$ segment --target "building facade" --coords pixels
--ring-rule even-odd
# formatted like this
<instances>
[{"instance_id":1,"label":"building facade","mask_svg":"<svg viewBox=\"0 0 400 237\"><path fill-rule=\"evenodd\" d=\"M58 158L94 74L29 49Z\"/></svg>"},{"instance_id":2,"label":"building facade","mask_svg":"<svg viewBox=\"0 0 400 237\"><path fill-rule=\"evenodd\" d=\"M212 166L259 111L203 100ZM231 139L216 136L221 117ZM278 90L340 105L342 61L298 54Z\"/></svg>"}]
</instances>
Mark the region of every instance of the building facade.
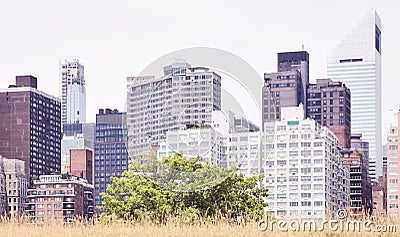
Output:
<instances>
[{"instance_id":1,"label":"building facade","mask_svg":"<svg viewBox=\"0 0 400 237\"><path fill-rule=\"evenodd\" d=\"M7 205L7 211L10 217L19 217L24 213L25 209L25 200L27 193L28 183L27 178L25 172L25 162L21 160L15 159L9 159L2 157L3 161L5 178L6 183Z\"/></svg>"},{"instance_id":2,"label":"building facade","mask_svg":"<svg viewBox=\"0 0 400 237\"><path fill-rule=\"evenodd\" d=\"M37 221L48 222L60 222L64 221L68 222L75 218L92 218L93 214L93 185L89 184L87 180L73 176L65 174L61 175L41 175L38 180L34 180L34 183L32 187L28 189L26 201L26 211L30 218Z\"/></svg>"},{"instance_id":3,"label":"building facade","mask_svg":"<svg viewBox=\"0 0 400 237\"><path fill-rule=\"evenodd\" d=\"M226 168L226 159L223 150L223 142L222 135L217 132L209 125L187 125L186 129L176 130L169 130L166 134L166 140L160 143L160 146L157 152L158 159L161 159L166 156L171 156L177 152L182 152L184 157L189 158L195 158L199 156L202 158L203 163L210 162L208 163L221 168Z\"/></svg>"},{"instance_id":4,"label":"building facade","mask_svg":"<svg viewBox=\"0 0 400 237\"><path fill-rule=\"evenodd\" d=\"M7 209L8 205L7 200L6 179L5 174L4 175L4 170L3 157L0 156L0 216L3 216L8 213L6 212L8 211Z\"/></svg>"},{"instance_id":5,"label":"building facade","mask_svg":"<svg viewBox=\"0 0 400 237\"><path fill-rule=\"evenodd\" d=\"M380 176L377 182L372 182L372 187L373 207L373 215L377 217L386 217L387 215L387 181L385 177L386 176Z\"/></svg>"},{"instance_id":6,"label":"building facade","mask_svg":"<svg viewBox=\"0 0 400 237\"><path fill-rule=\"evenodd\" d=\"M363 156L363 154L357 151L345 150L341 150L341 156L340 161L343 167L347 169L348 173L348 188L349 205L350 215L360 216L371 215L373 210L372 195L372 187L369 181L368 176L368 169L366 165L366 161Z\"/></svg>"},{"instance_id":7,"label":"building facade","mask_svg":"<svg viewBox=\"0 0 400 237\"><path fill-rule=\"evenodd\" d=\"M400 194L399 175L400 171L399 164L399 157L400 153L399 144L400 135L398 129L400 125L400 112L398 112L397 121L397 126L391 126L388 134L387 135L387 211L388 217L398 221L400 212L399 206L400 204L399 198Z\"/></svg>"},{"instance_id":8,"label":"building facade","mask_svg":"<svg viewBox=\"0 0 400 237\"><path fill-rule=\"evenodd\" d=\"M268 189L268 205L266 209L267 213L273 216L289 218L314 219L320 219L333 215L340 209L346 209L348 205L347 198L347 171L343 169L339 161L340 153L340 144L335 134L326 127L309 118L304 119L304 111L301 106L297 108L282 108L282 120L266 123L262 137L261 156L262 161L265 165L264 172L265 177L264 184Z\"/></svg>"},{"instance_id":9,"label":"building facade","mask_svg":"<svg viewBox=\"0 0 400 237\"><path fill-rule=\"evenodd\" d=\"M127 117L129 142L129 155L133 158L142 158L150 153L153 146L158 146L160 142L164 140L168 130L183 128L188 124L201 124L210 123L212 119L212 111L221 110L221 77L217 74L207 68L199 67L191 67L186 63L180 62L164 67L164 76L159 78L153 76L147 77L128 77Z\"/></svg>"},{"instance_id":10,"label":"building facade","mask_svg":"<svg viewBox=\"0 0 400 237\"><path fill-rule=\"evenodd\" d=\"M326 126L335 133L338 138L342 148L350 148L351 115L351 106L350 91L342 82L334 82L329 79L317 79L316 84L309 84L307 91L307 105L306 116L315 120L324 126Z\"/></svg>"},{"instance_id":11,"label":"building facade","mask_svg":"<svg viewBox=\"0 0 400 237\"><path fill-rule=\"evenodd\" d=\"M264 73L264 85L262 89L262 111L263 127L265 122L279 120L281 119L281 108L286 107L294 107L300 104L304 104L303 96L302 95L303 91L302 80L300 72L296 71L284 71L286 72L270 73Z\"/></svg>"},{"instance_id":12,"label":"building facade","mask_svg":"<svg viewBox=\"0 0 400 237\"><path fill-rule=\"evenodd\" d=\"M128 169L127 139L126 112L120 112L117 110L105 109L100 109L98 114L96 116L96 135L95 142L94 165L94 177L95 205L98 206L102 205L103 200L100 194L101 192L105 192L107 187L111 182L111 177L121 177L122 173Z\"/></svg>"},{"instance_id":13,"label":"building facade","mask_svg":"<svg viewBox=\"0 0 400 237\"><path fill-rule=\"evenodd\" d=\"M60 65L60 84L61 110L61 114L62 124L86 123L86 91L84 73L84 66L76 59L72 61L66 61Z\"/></svg>"},{"instance_id":14,"label":"building facade","mask_svg":"<svg viewBox=\"0 0 400 237\"><path fill-rule=\"evenodd\" d=\"M47 174L56 174L61 172L61 159L60 155L61 145L61 123L60 119L61 113L61 107L59 99L38 90L37 89L37 79L32 76L16 76L16 84L4 89L0 89L0 155L25 161L25 172L29 180L40 175Z\"/></svg>"},{"instance_id":15,"label":"building facade","mask_svg":"<svg viewBox=\"0 0 400 237\"><path fill-rule=\"evenodd\" d=\"M307 111L307 105L305 102L306 100L307 90L309 83L309 56L308 52L304 51L298 51L296 52L284 52L278 53L278 72L291 71L296 71L300 72L301 78L302 91L301 95L304 106L305 111Z\"/></svg>"},{"instance_id":16,"label":"building facade","mask_svg":"<svg viewBox=\"0 0 400 237\"><path fill-rule=\"evenodd\" d=\"M381 132L382 128L381 115L382 97L381 66L381 20L375 10L371 10L359 21L343 39L332 51L328 57L327 68L327 76L333 80L342 82L352 91L351 108L352 112L351 117L351 133L359 133L363 135L363 139L369 143L369 171L372 181L376 181L378 176L382 174L382 143L382 137Z\"/></svg>"},{"instance_id":17,"label":"building facade","mask_svg":"<svg viewBox=\"0 0 400 237\"><path fill-rule=\"evenodd\" d=\"M77 177L86 179L87 180L89 184L93 184L93 154L92 150L86 149L71 149L70 152L70 174Z\"/></svg>"}]
</instances>

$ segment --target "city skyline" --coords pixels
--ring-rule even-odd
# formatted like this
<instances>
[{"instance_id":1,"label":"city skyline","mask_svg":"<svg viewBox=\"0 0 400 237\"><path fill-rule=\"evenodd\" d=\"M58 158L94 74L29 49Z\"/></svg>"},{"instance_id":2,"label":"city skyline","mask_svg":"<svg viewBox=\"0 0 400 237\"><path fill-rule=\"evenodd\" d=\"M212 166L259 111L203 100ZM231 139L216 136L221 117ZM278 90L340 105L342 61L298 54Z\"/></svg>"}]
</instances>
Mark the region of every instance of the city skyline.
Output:
<instances>
[{"instance_id":1,"label":"city skyline","mask_svg":"<svg viewBox=\"0 0 400 237\"><path fill-rule=\"evenodd\" d=\"M397 2L360 1L325 3L306 1L295 9L287 9L283 3L267 3L261 2L249 6L239 3L228 4L230 8L226 9L228 1L216 3L206 2L195 7L204 12L201 18L190 17L190 5L179 5L183 15L166 17L162 12L174 10L175 4L158 3L162 11L153 8L154 4L144 3L139 6L132 3L122 3L112 6L99 2L88 2L63 6L62 10L54 3L48 2L44 5L28 2L24 4L4 3L0 15L3 23L17 11L21 17L3 27L7 37L0 39L3 55L0 60L1 65L0 71L3 87L11 84L15 75L31 74L41 78L40 87L52 95L58 96L59 80L58 63L66 58L78 58L86 66L85 71L87 91L87 122L94 122L98 108L107 107L125 110L126 76L136 75L156 58L172 51L188 47L203 46L219 48L229 51L241 57L254 67L259 75L276 69L276 53L281 52L302 50L302 44L310 56L310 82L314 83L317 78L326 78L326 61L328 53L363 15L371 8L375 8L382 19L383 42L382 55L383 102L382 113L383 121L382 134L386 135L393 113L389 109L397 110L399 97L395 92L396 84L396 66L392 59L399 50L396 40L399 36L396 26L398 16L394 6ZM165 26L179 23L189 37L179 37L173 34L167 39L159 40L157 36L167 34L171 28ZM75 24L74 35L64 29ZM102 17L110 10L114 10L109 20ZM193 33L200 28L208 29L203 34ZM35 37L21 37L31 33L35 33ZM120 91L107 96L107 91ZM223 10L227 11L220 16L216 13ZM285 10L284 19L279 15ZM216 16L211 19L206 16Z\"/></svg>"}]
</instances>

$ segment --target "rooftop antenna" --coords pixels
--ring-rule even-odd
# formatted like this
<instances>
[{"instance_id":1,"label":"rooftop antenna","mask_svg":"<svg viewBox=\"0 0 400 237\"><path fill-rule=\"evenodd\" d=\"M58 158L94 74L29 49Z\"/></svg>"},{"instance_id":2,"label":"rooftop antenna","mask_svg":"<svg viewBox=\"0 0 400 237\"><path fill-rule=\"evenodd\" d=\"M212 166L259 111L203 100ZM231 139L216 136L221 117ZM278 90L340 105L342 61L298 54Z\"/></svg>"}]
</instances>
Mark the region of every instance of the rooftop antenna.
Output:
<instances>
[{"instance_id":1,"label":"rooftop antenna","mask_svg":"<svg viewBox=\"0 0 400 237\"><path fill-rule=\"evenodd\" d=\"M304 51L304 44L302 44L302 51Z\"/></svg>"}]
</instances>

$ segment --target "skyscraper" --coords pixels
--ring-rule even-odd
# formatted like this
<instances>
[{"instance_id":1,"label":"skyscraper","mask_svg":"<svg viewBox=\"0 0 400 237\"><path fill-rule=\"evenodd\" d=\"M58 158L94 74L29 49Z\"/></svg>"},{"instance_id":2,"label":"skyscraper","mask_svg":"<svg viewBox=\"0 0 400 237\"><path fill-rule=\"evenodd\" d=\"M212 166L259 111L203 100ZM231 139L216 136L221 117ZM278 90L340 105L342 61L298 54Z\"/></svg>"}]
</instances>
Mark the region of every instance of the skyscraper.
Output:
<instances>
[{"instance_id":1,"label":"skyscraper","mask_svg":"<svg viewBox=\"0 0 400 237\"><path fill-rule=\"evenodd\" d=\"M351 125L352 133L361 133L365 141L369 142L369 171L372 181L376 181L378 176L382 174L382 139L381 130L382 126L381 121L381 26L381 20L375 10L371 10L359 21L343 39L332 51L328 57L327 68L327 74L329 78L343 82L351 91L352 96L351 103L352 112L351 117L352 124Z\"/></svg>"},{"instance_id":2,"label":"skyscraper","mask_svg":"<svg viewBox=\"0 0 400 237\"><path fill-rule=\"evenodd\" d=\"M274 73L264 73L264 85L262 91L262 106L263 110L262 114L263 118L262 122L264 127L265 122L276 120L280 120L280 109L283 107L294 107L302 104L305 111L307 110L306 97L307 88L309 83L309 54L305 51L300 51L296 52L284 52L278 53L278 62L277 66L278 72Z\"/></svg>"},{"instance_id":3,"label":"skyscraper","mask_svg":"<svg viewBox=\"0 0 400 237\"><path fill-rule=\"evenodd\" d=\"M16 76L16 85L12 85L5 89L0 89L0 155L13 159L17 159L25 161L25 173L30 181L35 177L46 174L56 174L61 172L61 159L60 155L61 145L61 123L60 119L61 109L60 100L37 89L37 79L32 76Z\"/></svg>"},{"instance_id":4,"label":"skyscraper","mask_svg":"<svg viewBox=\"0 0 400 237\"><path fill-rule=\"evenodd\" d=\"M158 78L153 76L131 77L127 78L128 85L127 112L127 117L129 144L129 155L136 157L151 154L151 146L158 146L160 142L165 140L167 130L183 128L188 124L200 124L211 123L212 119L212 111L221 110L221 76L212 71L207 68L201 67L191 67L185 62L178 62L164 67L164 77Z\"/></svg>"},{"instance_id":5,"label":"skyscraper","mask_svg":"<svg viewBox=\"0 0 400 237\"><path fill-rule=\"evenodd\" d=\"M111 183L110 177L121 177L122 173L128 169L128 156L126 148L127 129L126 128L126 112L118 112L118 110L105 109L100 109L98 114L96 116L96 133L95 144L94 167L94 177L95 205L102 205L103 200L100 193L106 191L106 187Z\"/></svg>"},{"instance_id":6,"label":"skyscraper","mask_svg":"<svg viewBox=\"0 0 400 237\"><path fill-rule=\"evenodd\" d=\"M299 51L295 52L284 52L278 53L278 72L291 71L295 71L293 70L300 72L301 76L302 88L302 95L301 93L302 101L305 102L306 100L306 93L309 82L309 56L308 52L304 51ZM306 112L307 106L304 102L304 108Z\"/></svg>"},{"instance_id":7,"label":"skyscraper","mask_svg":"<svg viewBox=\"0 0 400 237\"><path fill-rule=\"evenodd\" d=\"M60 78L61 82L60 84L61 88L60 88L62 111L62 124L86 123L86 92L84 74L84 66L76 59L70 62L68 61L60 65Z\"/></svg>"}]
</instances>

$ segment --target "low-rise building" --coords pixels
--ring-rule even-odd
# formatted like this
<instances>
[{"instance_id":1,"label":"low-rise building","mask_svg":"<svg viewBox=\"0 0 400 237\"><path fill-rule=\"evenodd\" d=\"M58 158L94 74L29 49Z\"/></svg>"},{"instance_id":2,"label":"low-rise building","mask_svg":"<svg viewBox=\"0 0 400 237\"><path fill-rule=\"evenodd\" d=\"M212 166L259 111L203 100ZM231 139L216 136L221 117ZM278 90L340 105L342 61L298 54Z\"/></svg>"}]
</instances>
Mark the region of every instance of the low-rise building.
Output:
<instances>
[{"instance_id":1,"label":"low-rise building","mask_svg":"<svg viewBox=\"0 0 400 237\"><path fill-rule=\"evenodd\" d=\"M34 180L32 188L28 189L28 193L26 201L26 212L31 218L37 221L68 221L74 218L91 218L93 215L93 185L88 183L85 179L64 174L62 175L46 175L40 176L38 180Z\"/></svg>"},{"instance_id":2,"label":"low-rise building","mask_svg":"<svg viewBox=\"0 0 400 237\"><path fill-rule=\"evenodd\" d=\"M12 217L19 217L24 213L25 209L25 200L27 193L28 182L27 177L25 173L25 162L21 160L15 159L11 159L3 158L4 170L6 184L7 198L7 205L8 214Z\"/></svg>"}]
</instances>

